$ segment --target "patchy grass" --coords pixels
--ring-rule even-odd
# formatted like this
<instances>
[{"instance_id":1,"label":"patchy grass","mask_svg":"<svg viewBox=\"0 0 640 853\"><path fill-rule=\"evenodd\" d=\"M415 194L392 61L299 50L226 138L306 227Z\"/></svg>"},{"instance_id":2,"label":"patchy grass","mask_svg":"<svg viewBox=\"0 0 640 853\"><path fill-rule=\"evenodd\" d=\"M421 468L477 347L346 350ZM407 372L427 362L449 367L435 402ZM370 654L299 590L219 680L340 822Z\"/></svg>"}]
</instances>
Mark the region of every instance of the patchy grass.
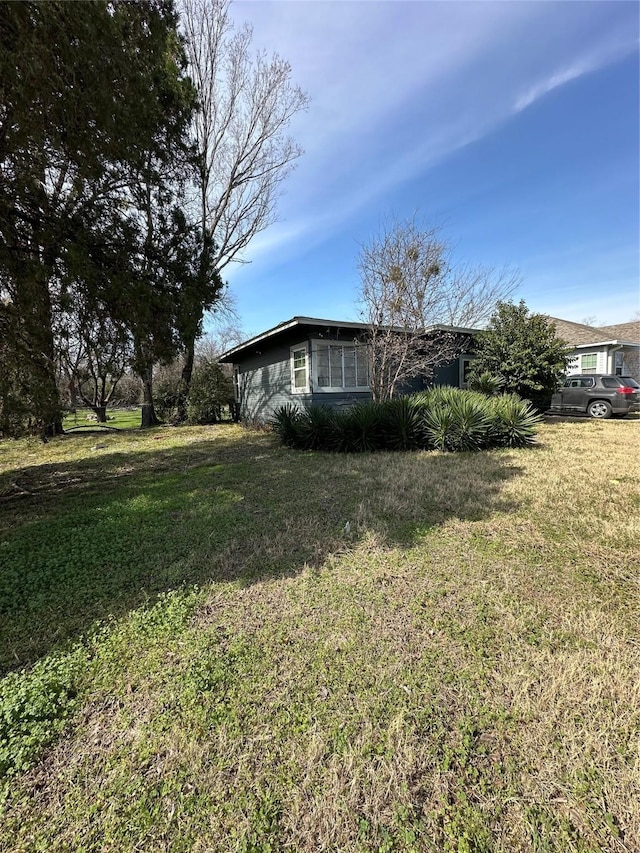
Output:
<instances>
[{"instance_id":1,"label":"patchy grass","mask_svg":"<svg viewBox=\"0 0 640 853\"><path fill-rule=\"evenodd\" d=\"M100 424L91 419L93 412L89 409L80 409L66 415L63 421L64 429L73 431L102 430L107 431L107 428L116 429L130 429L139 428L141 424L141 407L133 408L107 408L108 423Z\"/></svg>"},{"instance_id":2,"label":"patchy grass","mask_svg":"<svg viewBox=\"0 0 640 853\"><path fill-rule=\"evenodd\" d=\"M635 851L640 849L640 528L637 422L545 423L535 449L455 455L428 453L339 456L278 448L271 436L226 426L65 437L49 443L0 443L0 659L6 674L0 685L1 850L340 851L545 851Z\"/></svg>"}]
</instances>

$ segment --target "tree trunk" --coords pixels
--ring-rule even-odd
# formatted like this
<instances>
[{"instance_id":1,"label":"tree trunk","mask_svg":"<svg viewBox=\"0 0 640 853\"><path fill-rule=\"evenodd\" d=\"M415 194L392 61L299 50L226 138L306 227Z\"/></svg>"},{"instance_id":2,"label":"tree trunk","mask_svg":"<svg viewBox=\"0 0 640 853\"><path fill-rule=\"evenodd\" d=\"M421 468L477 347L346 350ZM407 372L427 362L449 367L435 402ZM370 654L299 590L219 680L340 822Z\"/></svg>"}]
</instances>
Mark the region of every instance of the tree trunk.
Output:
<instances>
[{"instance_id":1,"label":"tree trunk","mask_svg":"<svg viewBox=\"0 0 640 853\"><path fill-rule=\"evenodd\" d=\"M106 409L106 405L97 405L92 407L96 416L97 423L106 423L107 421Z\"/></svg>"},{"instance_id":2,"label":"tree trunk","mask_svg":"<svg viewBox=\"0 0 640 853\"><path fill-rule=\"evenodd\" d=\"M193 372L195 355L195 339L190 339L186 342L185 361L181 375L181 380L178 394L177 407L179 421L184 422L187 418L187 401Z\"/></svg>"},{"instance_id":3,"label":"tree trunk","mask_svg":"<svg viewBox=\"0 0 640 853\"><path fill-rule=\"evenodd\" d=\"M159 425L161 423L155 412L153 397L153 368L149 365L140 375L143 385L143 399L141 423L141 428L147 428Z\"/></svg>"},{"instance_id":4,"label":"tree trunk","mask_svg":"<svg viewBox=\"0 0 640 853\"><path fill-rule=\"evenodd\" d=\"M56 376L51 304L47 278L42 271L19 284L15 302L16 308L23 320L29 362L30 385L29 394L33 408L33 417L43 438L63 434L61 401L56 381Z\"/></svg>"}]
</instances>

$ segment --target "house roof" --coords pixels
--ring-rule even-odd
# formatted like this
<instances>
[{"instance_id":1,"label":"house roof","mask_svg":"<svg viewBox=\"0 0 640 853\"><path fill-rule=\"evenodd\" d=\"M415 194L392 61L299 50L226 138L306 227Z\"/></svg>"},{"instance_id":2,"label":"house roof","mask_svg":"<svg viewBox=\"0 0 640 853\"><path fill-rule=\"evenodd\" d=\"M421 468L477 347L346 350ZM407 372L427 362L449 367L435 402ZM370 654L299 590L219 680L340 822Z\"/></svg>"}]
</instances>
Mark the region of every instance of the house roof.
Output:
<instances>
[{"instance_id":1,"label":"house roof","mask_svg":"<svg viewBox=\"0 0 640 853\"><path fill-rule=\"evenodd\" d=\"M555 324L557 337L561 338L577 348L589 345L604 344L615 344L628 343L637 345L640 341L640 320L628 323L609 326L597 327L576 323L547 315L547 319Z\"/></svg>"},{"instance_id":2,"label":"house roof","mask_svg":"<svg viewBox=\"0 0 640 853\"><path fill-rule=\"evenodd\" d=\"M274 338L298 326L308 326L322 328L356 329L361 331L365 331L371 328L370 324L359 322L333 320L296 316L284 322L259 334L226 351L220 356L219 361L226 363L234 362L234 357L266 340ZM479 329L466 328L441 324L433 324L425 328L425 333L432 331L454 332L462 334L476 334ZM402 331L399 327L396 331Z\"/></svg>"},{"instance_id":3,"label":"house roof","mask_svg":"<svg viewBox=\"0 0 640 853\"><path fill-rule=\"evenodd\" d=\"M640 342L640 319L632 322L601 327L601 331L606 331L608 334L617 339Z\"/></svg>"}]
</instances>

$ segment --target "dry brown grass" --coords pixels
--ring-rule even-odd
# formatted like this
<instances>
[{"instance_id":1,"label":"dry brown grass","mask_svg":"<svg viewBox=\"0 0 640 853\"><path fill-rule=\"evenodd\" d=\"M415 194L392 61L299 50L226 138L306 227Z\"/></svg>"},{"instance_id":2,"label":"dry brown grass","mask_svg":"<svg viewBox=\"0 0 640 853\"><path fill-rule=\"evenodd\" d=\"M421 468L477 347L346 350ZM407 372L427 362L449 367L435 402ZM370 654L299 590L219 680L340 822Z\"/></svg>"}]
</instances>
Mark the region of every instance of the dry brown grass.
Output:
<instances>
[{"instance_id":1,"label":"dry brown grass","mask_svg":"<svg viewBox=\"0 0 640 853\"><path fill-rule=\"evenodd\" d=\"M212 581L184 628L156 640L133 630L113 643L117 672L97 662L96 685L74 727L19 784L7 803L3 850L367 851L552 852L640 851L640 477L637 422L545 424L536 449L457 457L425 454L336 457L276 450L263 435L263 450L251 456L250 486L237 510L238 536L223 545L201 543L197 557L207 561ZM242 536L249 518L252 536Z\"/></svg>"}]
</instances>

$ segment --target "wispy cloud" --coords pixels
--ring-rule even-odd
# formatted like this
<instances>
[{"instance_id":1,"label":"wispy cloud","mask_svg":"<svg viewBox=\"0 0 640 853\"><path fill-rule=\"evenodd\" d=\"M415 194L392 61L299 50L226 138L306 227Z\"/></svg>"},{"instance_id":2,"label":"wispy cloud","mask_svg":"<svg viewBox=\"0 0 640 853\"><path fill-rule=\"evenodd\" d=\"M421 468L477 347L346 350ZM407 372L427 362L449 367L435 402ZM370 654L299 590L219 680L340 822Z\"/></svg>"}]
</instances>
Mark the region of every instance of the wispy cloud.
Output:
<instances>
[{"instance_id":1,"label":"wispy cloud","mask_svg":"<svg viewBox=\"0 0 640 853\"><path fill-rule=\"evenodd\" d=\"M299 117L293 130L307 151L287 186L280 208L284 220L251 244L251 258L269 256L278 262L278 253L294 254L325 239L370 206L382 203L397 188L434 166L464 146L474 142L555 89L594 71L637 49L637 36L609 11L612 4L345 2L236 2L232 9L238 20L247 18L254 24L256 44L279 52L291 62L295 78L313 98L309 112Z\"/></svg>"},{"instance_id":2,"label":"wispy cloud","mask_svg":"<svg viewBox=\"0 0 640 853\"><path fill-rule=\"evenodd\" d=\"M638 39L626 36L597 46L590 54L580 56L569 65L567 65L538 81L517 97L513 107L513 112L520 112L547 94L562 86L587 74L592 73L628 55L638 48Z\"/></svg>"}]
</instances>

